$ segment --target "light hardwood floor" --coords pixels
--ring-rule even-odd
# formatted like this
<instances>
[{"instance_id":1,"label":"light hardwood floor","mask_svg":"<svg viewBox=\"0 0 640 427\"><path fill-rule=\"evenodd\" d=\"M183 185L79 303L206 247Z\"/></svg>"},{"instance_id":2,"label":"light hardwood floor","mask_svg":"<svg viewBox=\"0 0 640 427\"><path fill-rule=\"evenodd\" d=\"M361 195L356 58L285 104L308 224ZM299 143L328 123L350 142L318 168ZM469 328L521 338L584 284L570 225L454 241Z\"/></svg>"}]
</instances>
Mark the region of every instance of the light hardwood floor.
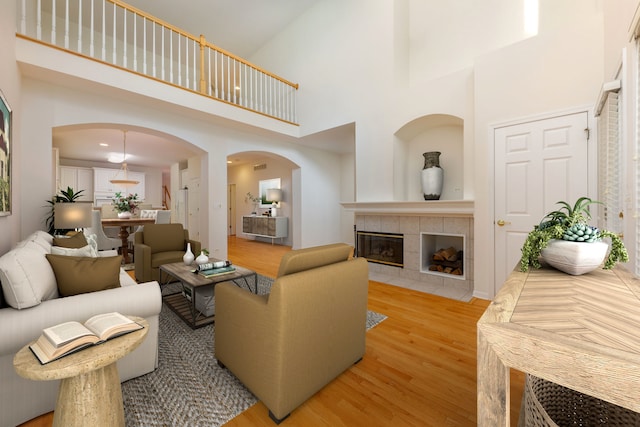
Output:
<instances>
[{"instance_id":1,"label":"light hardwood floor","mask_svg":"<svg viewBox=\"0 0 640 427\"><path fill-rule=\"evenodd\" d=\"M334 380L292 413L280 426L476 426L476 323L490 302L476 298L467 303L370 281L368 309L387 315L387 319L367 333L366 353L362 361ZM235 264L244 266L270 277L275 277L280 259L289 247L229 237L229 259ZM227 423L228 427L274 426L264 405L260 402ZM512 425L516 425L525 376L519 372L512 372L511 413ZM51 413L25 424L30 427L51 426Z\"/></svg>"}]
</instances>

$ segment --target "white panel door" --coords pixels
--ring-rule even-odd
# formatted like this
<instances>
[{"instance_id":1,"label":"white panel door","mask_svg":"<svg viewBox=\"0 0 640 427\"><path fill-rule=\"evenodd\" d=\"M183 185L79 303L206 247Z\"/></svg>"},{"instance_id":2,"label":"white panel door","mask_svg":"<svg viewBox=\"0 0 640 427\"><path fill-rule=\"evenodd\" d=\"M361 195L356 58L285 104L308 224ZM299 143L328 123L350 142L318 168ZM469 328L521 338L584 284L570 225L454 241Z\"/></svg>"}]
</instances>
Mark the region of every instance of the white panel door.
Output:
<instances>
[{"instance_id":1,"label":"white panel door","mask_svg":"<svg viewBox=\"0 0 640 427\"><path fill-rule=\"evenodd\" d=\"M522 246L529 231L540 222L544 214L559 207L556 203L561 200L573 204L579 197L588 196L588 116L586 112L582 112L498 128L494 130L495 188L494 222L495 252L495 292L497 292L520 259Z\"/></svg>"}]
</instances>

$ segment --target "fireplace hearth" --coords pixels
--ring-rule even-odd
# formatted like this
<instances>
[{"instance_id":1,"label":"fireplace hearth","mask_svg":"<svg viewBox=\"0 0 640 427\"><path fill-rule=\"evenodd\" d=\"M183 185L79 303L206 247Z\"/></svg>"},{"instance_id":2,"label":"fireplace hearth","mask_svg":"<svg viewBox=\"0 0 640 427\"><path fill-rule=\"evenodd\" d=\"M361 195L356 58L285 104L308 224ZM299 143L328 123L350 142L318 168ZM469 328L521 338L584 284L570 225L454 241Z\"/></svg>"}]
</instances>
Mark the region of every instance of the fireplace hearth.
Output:
<instances>
[{"instance_id":1,"label":"fireplace hearth","mask_svg":"<svg viewBox=\"0 0 640 427\"><path fill-rule=\"evenodd\" d=\"M404 236L402 234L361 231L356 231L356 256L364 258L370 262L388 265L398 267L403 267L404 263L403 248L403 240Z\"/></svg>"}]
</instances>

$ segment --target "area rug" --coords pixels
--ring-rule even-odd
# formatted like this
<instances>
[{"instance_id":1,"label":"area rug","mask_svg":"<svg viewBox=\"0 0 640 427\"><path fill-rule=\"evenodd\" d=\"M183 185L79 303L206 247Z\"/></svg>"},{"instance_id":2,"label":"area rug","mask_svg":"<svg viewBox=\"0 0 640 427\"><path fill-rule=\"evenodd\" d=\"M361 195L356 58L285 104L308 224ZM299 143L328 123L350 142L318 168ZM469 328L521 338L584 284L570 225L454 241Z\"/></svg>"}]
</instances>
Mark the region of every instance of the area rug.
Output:
<instances>
[{"instance_id":1,"label":"area rug","mask_svg":"<svg viewBox=\"0 0 640 427\"><path fill-rule=\"evenodd\" d=\"M229 371L218 366L214 356L214 324L193 330L163 303L160 315L159 348L159 366L154 372L125 382L122 386L126 426L220 426L255 404L258 400ZM258 294L268 294L273 279L258 275ZM385 319L385 315L368 311L367 316L367 329L372 328ZM163 294L176 292L177 288L170 288L178 284L174 284L163 287Z\"/></svg>"}]
</instances>

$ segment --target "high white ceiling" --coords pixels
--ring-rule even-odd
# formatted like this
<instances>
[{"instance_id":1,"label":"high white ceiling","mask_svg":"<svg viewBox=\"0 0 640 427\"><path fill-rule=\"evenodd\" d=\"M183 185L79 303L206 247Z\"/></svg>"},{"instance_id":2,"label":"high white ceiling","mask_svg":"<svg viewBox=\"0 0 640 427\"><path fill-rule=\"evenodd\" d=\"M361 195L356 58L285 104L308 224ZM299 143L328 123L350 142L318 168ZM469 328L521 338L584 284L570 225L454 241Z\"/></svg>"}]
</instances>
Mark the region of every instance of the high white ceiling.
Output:
<instances>
[{"instance_id":1,"label":"high white ceiling","mask_svg":"<svg viewBox=\"0 0 640 427\"><path fill-rule=\"evenodd\" d=\"M185 2L173 0L124 0L129 4L173 25L195 35L203 34L208 41L243 58L248 58L265 43L298 16L320 0L190 0ZM112 125L93 125L87 126L55 129L53 133L53 146L58 148L60 157L65 158L103 162L113 153L122 155L123 147L123 130ZM127 162L132 165L167 168L172 164L202 153L198 148L157 135L149 134L148 130L137 130L129 127L127 134ZM251 162L259 160L253 155L233 155L233 160L238 163ZM325 147L329 148L329 142L335 141L334 137L348 137L342 128L327 141ZM305 142L308 144L318 138L314 137ZM338 146L336 151L349 151ZM109 147L102 147L99 143L106 143Z\"/></svg>"},{"instance_id":2,"label":"high white ceiling","mask_svg":"<svg viewBox=\"0 0 640 427\"><path fill-rule=\"evenodd\" d=\"M190 0L186 1L166 0L124 0L129 4L196 36L204 35L207 41L245 59L250 60L250 56L266 42L274 37L278 32L306 10L321 0Z\"/></svg>"}]
</instances>

